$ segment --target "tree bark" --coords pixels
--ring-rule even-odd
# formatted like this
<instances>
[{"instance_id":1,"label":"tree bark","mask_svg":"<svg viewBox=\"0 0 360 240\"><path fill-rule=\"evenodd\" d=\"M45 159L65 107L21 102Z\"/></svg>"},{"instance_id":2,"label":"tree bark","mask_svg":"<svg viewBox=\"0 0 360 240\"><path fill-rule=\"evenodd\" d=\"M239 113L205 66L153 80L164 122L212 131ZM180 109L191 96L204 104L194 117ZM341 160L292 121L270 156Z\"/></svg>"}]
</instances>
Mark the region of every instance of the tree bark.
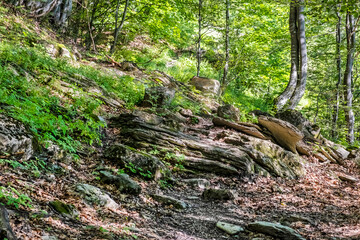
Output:
<instances>
[{"instance_id":1,"label":"tree bark","mask_svg":"<svg viewBox=\"0 0 360 240\"><path fill-rule=\"evenodd\" d=\"M345 108L345 116L348 130L347 135L347 140L349 144L354 144L354 125L355 119L352 107L353 94L352 93L352 74L354 59L355 46L356 42L355 35L355 23L353 15L348 12L346 16L346 26L347 48L347 60L343 83L344 85Z\"/></svg>"},{"instance_id":2,"label":"tree bark","mask_svg":"<svg viewBox=\"0 0 360 240\"><path fill-rule=\"evenodd\" d=\"M226 23L225 42L225 63L223 77L221 86L221 90L220 95L224 94L226 88L228 83L227 78L229 66L230 51L229 47L230 43L229 35L230 31L230 0L226 0Z\"/></svg>"},{"instance_id":3,"label":"tree bark","mask_svg":"<svg viewBox=\"0 0 360 240\"><path fill-rule=\"evenodd\" d=\"M298 77L299 57L299 46L297 34L298 30L297 23L297 10L296 1L292 0L290 4L289 28L291 39L291 64L290 79L288 84L286 88L282 94L276 99L276 103L275 104L278 111L280 111L287 103L293 94L295 90L297 82Z\"/></svg>"},{"instance_id":4,"label":"tree bark","mask_svg":"<svg viewBox=\"0 0 360 240\"><path fill-rule=\"evenodd\" d=\"M126 0L126 2L122 16L121 22L119 26L117 26L118 22L118 14L120 2L120 0L118 0L116 11L115 23L114 40L110 50L110 55L112 55L114 53L118 38L118 36L125 22L125 18L126 16L129 3L129 0Z\"/></svg>"},{"instance_id":5,"label":"tree bark","mask_svg":"<svg viewBox=\"0 0 360 240\"><path fill-rule=\"evenodd\" d=\"M200 74L201 58L201 39L202 21L202 16L201 12L202 8L202 0L199 0L199 3L198 8L199 6L198 15L198 28L199 28L198 32L198 36L197 53L197 76L198 78Z\"/></svg>"},{"instance_id":6,"label":"tree bark","mask_svg":"<svg viewBox=\"0 0 360 240\"><path fill-rule=\"evenodd\" d=\"M336 139L338 135L337 132L337 124L339 112L340 92L340 85L342 81L341 66L341 21L342 19L339 11L335 14L337 14L338 22L336 28L336 50L337 70L338 74L337 75L336 92L336 96L333 115L332 128L332 138Z\"/></svg>"},{"instance_id":7,"label":"tree bark","mask_svg":"<svg viewBox=\"0 0 360 240\"><path fill-rule=\"evenodd\" d=\"M299 53L299 62L298 75L297 84L294 92L290 100L290 104L289 109L293 109L297 106L304 94L305 93L307 76L307 49L306 44L305 27L304 4L304 0L300 0L298 3L297 10L298 33Z\"/></svg>"},{"instance_id":8,"label":"tree bark","mask_svg":"<svg viewBox=\"0 0 360 240\"><path fill-rule=\"evenodd\" d=\"M292 0L290 4L290 8L289 27L291 38L291 66L290 79L288 84L286 88L282 94L275 100L275 104L277 111L281 111L283 108L288 109L294 109L298 104L305 93L307 73L307 51L306 44L305 27L304 6L304 0Z\"/></svg>"}]
</instances>

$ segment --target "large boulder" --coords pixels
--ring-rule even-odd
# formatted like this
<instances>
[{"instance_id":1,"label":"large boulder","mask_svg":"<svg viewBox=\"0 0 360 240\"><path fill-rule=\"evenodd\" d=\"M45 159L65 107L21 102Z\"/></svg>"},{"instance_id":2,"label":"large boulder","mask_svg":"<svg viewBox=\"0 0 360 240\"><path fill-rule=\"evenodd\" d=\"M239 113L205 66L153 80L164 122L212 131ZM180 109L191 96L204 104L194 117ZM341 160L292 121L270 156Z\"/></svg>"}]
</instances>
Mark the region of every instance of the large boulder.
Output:
<instances>
[{"instance_id":1,"label":"large boulder","mask_svg":"<svg viewBox=\"0 0 360 240\"><path fill-rule=\"evenodd\" d=\"M276 118L268 117L264 116L260 116L258 119L259 123L270 131L276 140L279 144L280 145L288 150L292 151L293 153L297 153L296 148L297 143L304 138L303 134L300 130L290 123Z\"/></svg>"},{"instance_id":2,"label":"large boulder","mask_svg":"<svg viewBox=\"0 0 360 240\"><path fill-rule=\"evenodd\" d=\"M168 105L171 103L175 96L175 90L159 86L161 87L154 87L148 88L145 90L145 94L144 99L142 105L144 107L163 107Z\"/></svg>"},{"instance_id":3,"label":"large boulder","mask_svg":"<svg viewBox=\"0 0 360 240\"><path fill-rule=\"evenodd\" d=\"M142 152L136 150L136 149L118 143L111 146L105 150L104 156L107 158L117 162L121 167L131 167L135 171L140 174L145 174L150 177L149 173L153 179L158 179L165 175L169 175L169 172L165 165L157 158L149 154Z\"/></svg>"},{"instance_id":4,"label":"large boulder","mask_svg":"<svg viewBox=\"0 0 360 240\"><path fill-rule=\"evenodd\" d=\"M234 107L233 105L229 104L225 104L225 105L218 107L217 111L217 115L222 118L229 119L235 121L239 121L240 119L240 113L239 109Z\"/></svg>"},{"instance_id":5,"label":"large boulder","mask_svg":"<svg viewBox=\"0 0 360 240\"><path fill-rule=\"evenodd\" d=\"M204 93L216 95L218 95L218 94L220 90L220 83L218 80L206 78L204 77L198 77L194 76L190 81L190 84L196 88L198 90Z\"/></svg>"},{"instance_id":6,"label":"large boulder","mask_svg":"<svg viewBox=\"0 0 360 240\"><path fill-rule=\"evenodd\" d=\"M284 121L288 122L292 124L296 127L303 133L305 137L312 138L314 137L317 138L320 132L320 128L316 125L312 123L307 119L303 116L301 112L294 110L289 109L284 111L283 111L276 114L276 117Z\"/></svg>"},{"instance_id":7,"label":"large boulder","mask_svg":"<svg viewBox=\"0 0 360 240\"><path fill-rule=\"evenodd\" d=\"M24 160L28 160L34 154L36 145L32 135L30 133L22 123L10 117L0 114L0 154L5 154L16 155L20 156Z\"/></svg>"}]
</instances>

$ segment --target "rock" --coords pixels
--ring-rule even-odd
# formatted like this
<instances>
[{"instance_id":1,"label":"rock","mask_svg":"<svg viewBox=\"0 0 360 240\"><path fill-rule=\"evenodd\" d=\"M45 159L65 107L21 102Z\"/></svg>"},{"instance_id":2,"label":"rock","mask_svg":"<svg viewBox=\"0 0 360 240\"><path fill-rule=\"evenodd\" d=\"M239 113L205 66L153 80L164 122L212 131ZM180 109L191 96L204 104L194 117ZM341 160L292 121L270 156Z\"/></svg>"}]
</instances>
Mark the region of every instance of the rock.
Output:
<instances>
[{"instance_id":1,"label":"rock","mask_svg":"<svg viewBox=\"0 0 360 240\"><path fill-rule=\"evenodd\" d=\"M53 201L49 202L49 204L55 211L59 213L65 217L72 218L76 218L79 216L79 212L76 209L74 205L70 204L66 204L58 200Z\"/></svg>"},{"instance_id":2,"label":"rock","mask_svg":"<svg viewBox=\"0 0 360 240\"><path fill-rule=\"evenodd\" d=\"M304 160L298 155L286 150L278 145L268 140L264 140L245 135L240 133L235 135L224 138L224 142L231 144L241 146L243 150L247 152L247 153L256 163L273 176L294 179L303 176L305 173L304 164ZM265 173L258 172L262 175Z\"/></svg>"},{"instance_id":3,"label":"rock","mask_svg":"<svg viewBox=\"0 0 360 240\"><path fill-rule=\"evenodd\" d=\"M217 126L226 126L240 131L252 136L257 137L263 139L267 139L255 126L249 126L249 124L245 125L236 123L223 119L223 118L216 117L214 118L213 119L213 124Z\"/></svg>"},{"instance_id":4,"label":"rock","mask_svg":"<svg viewBox=\"0 0 360 240\"><path fill-rule=\"evenodd\" d=\"M310 219L309 218L298 215L293 215L295 214L287 216L286 216L281 219L280 222L284 225L290 225L291 223L298 222L302 222L312 224L314 224L314 222Z\"/></svg>"},{"instance_id":5,"label":"rock","mask_svg":"<svg viewBox=\"0 0 360 240\"><path fill-rule=\"evenodd\" d=\"M113 184L118 187L119 191L123 193L133 194L135 195L139 195L141 191L141 187L133 180L126 174L122 174L115 176L110 173L106 171L100 171L100 177L102 182L106 184Z\"/></svg>"},{"instance_id":6,"label":"rock","mask_svg":"<svg viewBox=\"0 0 360 240\"><path fill-rule=\"evenodd\" d=\"M303 133L305 137L312 138L316 138L319 136L320 132L320 128L316 125L312 124L309 120L304 117L301 112L295 110L290 109L276 113L276 117L281 119L282 120L290 123L296 127Z\"/></svg>"},{"instance_id":7,"label":"rock","mask_svg":"<svg viewBox=\"0 0 360 240\"><path fill-rule=\"evenodd\" d=\"M49 55L55 58L64 58L75 61L77 60L74 54L73 54L67 49L65 45L61 44L57 44L56 46L54 45L49 45L46 50Z\"/></svg>"},{"instance_id":8,"label":"rock","mask_svg":"<svg viewBox=\"0 0 360 240\"><path fill-rule=\"evenodd\" d=\"M298 143L297 141L296 148L297 152L303 155L310 156L312 155L313 151L312 147L307 145L304 141L299 141Z\"/></svg>"},{"instance_id":9,"label":"rock","mask_svg":"<svg viewBox=\"0 0 360 240\"><path fill-rule=\"evenodd\" d=\"M105 150L104 156L109 159L116 161L121 167L130 167L134 169L138 174L142 174L151 175L150 177L156 180L164 176L169 176L170 173L166 166L157 158L149 154L142 152L140 152L133 148L118 143L111 146Z\"/></svg>"},{"instance_id":10,"label":"rock","mask_svg":"<svg viewBox=\"0 0 360 240\"><path fill-rule=\"evenodd\" d=\"M10 117L0 114L0 154L7 154L19 156L21 159L26 161L32 157L37 147L34 138L22 123Z\"/></svg>"},{"instance_id":11,"label":"rock","mask_svg":"<svg viewBox=\"0 0 360 240\"><path fill-rule=\"evenodd\" d=\"M234 106L230 104L228 104L218 107L217 111L217 115L222 118L229 119L235 121L239 121L240 119L240 113L239 109L234 107Z\"/></svg>"},{"instance_id":12,"label":"rock","mask_svg":"<svg viewBox=\"0 0 360 240\"><path fill-rule=\"evenodd\" d=\"M44 240L55 240L59 239L55 236L54 236L44 235L46 236L42 236L41 239Z\"/></svg>"},{"instance_id":13,"label":"rock","mask_svg":"<svg viewBox=\"0 0 360 240\"><path fill-rule=\"evenodd\" d=\"M163 195L153 194L155 195L151 195L152 198L157 201L163 203L167 205L171 205L178 209L186 209L188 206L185 202L178 200L169 196Z\"/></svg>"},{"instance_id":14,"label":"rock","mask_svg":"<svg viewBox=\"0 0 360 240\"><path fill-rule=\"evenodd\" d=\"M104 206L111 209L115 209L119 206L109 195L105 193L100 189L91 185L87 184L77 184L75 188L76 191L79 192L82 197L90 204L98 205L103 207Z\"/></svg>"},{"instance_id":15,"label":"rock","mask_svg":"<svg viewBox=\"0 0 360 240\"><path fill-rule=\"evenodd\" d=\"M206 179L203 179L195 178L193 179L183 179L182 181L191 186L195 188L205 189L206 188L210 186L210 182Z\"/></svg>"},{"instance_id":16,"label":"rock","mask_svg":"<svg viewBox=\"0 0 360 240\"><path fill-rule=\"evenodd\" d=\"M203 192L202 196L204 200L218 200L223 201L232 200L234 199L234 195L233 194L230 190L224 189L219 189L209 188L211 189L207 189Z\"/></svg>"},{"instance_id":17,"label":"rock","mask_svg":"<svg viewBox=\"0 0 360 240\"><path fill-rule=\"evenodd\" d=\"M16 240L17 239L11 228L9 220L8 213L5 207L1 203L0 206L0 239Z\"/></svg>"},{"instance_id":18,"label":"rock","mask_svg":"<svg viewBox=\"0 0 360 240\"><path fill-rule=\"evenodd\" d=\"M144 107L164 107L170 104L174 98L175 96L175 90L164 87L152 87L146 89L144 99L142 105Z\"/></svg>"},{"instance_id":19,"label":"rock","mask_svg":"<svg viewBox=\"0 0 360 240\"><path fill-rule=\"evenodd\" d=\"M224 222L219 221L216 223L216 227L217 227L222 230L231 235L235 235L245 230L242 227L232 224Z\"/></svg>"},{"instance_id":20,"label":"rock","mask_svg":"<svg viewBox=\"0 0 360 240\"><path fill-rule=\"evenodd\" d=\"M343 174L339 174L338 176L340 180L341 179L343 181L352 182L350 183L355 183L359 181L357 178L347 175Z\"/></svg>"},{"instance_id":21,"label":"rock","mask_svg":"<svg viewBox=\"0 0 360 240\"><path fill-rule=\"evenodd\" d=\"M195 76L189 81L190 85L195 86L196 89L204 93L212 94L214 95L218 95L220 90L220 83L218 80L201 77L197 77Z\"/></svg>"},{"instance_id":22,"label":"rock","mask_svg":"<svg viewBox=\"0 0 360 240\"><path fill-rule=\"evenodd\" d=\"M260 116L258 119L260 124L268 129L272 134L278 143L282 146L288 150L292 151L293 153L297 153L296 149L296 145L299 141L303 139L304 136L295 126L288 122L274 118L270 117Z\"/></svg>"},{"instance_id":23,"label":"rock","mask_svg":"<svg viewBox=\"0 0 360 240\"><path fill-rule=\"evenodd\" d=\"M282 225L278 223L274 223L261 221L256 221L258 222L250 223L246 228L249 230L255 232L266 234L274 237L277 238L285 240L307 240L304 238L292 228Z\"/></svg>"},{"instance_id":24,"label":"rock","mask_svg":"<svg viewBox=\"0 0 360 240\"><path fill-rule=\"evenodd\" d=\"M220 175L226 176L233 175L238 175L239 171L235 168L229 165L216 161L209 160L200 158L190 157L186 157L183 161L184 166L188 168L199 170L203 172L207 172L214 173Z\"/></svg>"},{"instance_id":25,"label":"rock","mask_svg":"<svg viewBox=\"0 0 360 240\"><path fill-rule=\"evenodd\" d=\"M189 109L186 109L182 108L182 110L181 108L179 112L182 116L187 117L192 117L193 116L193 112Z\"/></svg>"},{"instance_id":26,"label":"rock","mask_svg":"<svg viewBox=\"0 0 360 240\"><path fill-rule=\"evenodd\" d=\"M330 160L326 158L327 157L322 154L323 153L316 152L314 154L315 158L316 158L321 162L325 162Z\"/></svg>"},{"instance_id":27,"label":"rock","mask_svg":"<svg viewBox=\"0 0 360 240\"><path fill-rule=\"evenodd\" d=\"M135 63L127 61L125 61L121 63L121 70L126 71L137 71L138 69L138 68Z\"/></svg>"}]
</instances>

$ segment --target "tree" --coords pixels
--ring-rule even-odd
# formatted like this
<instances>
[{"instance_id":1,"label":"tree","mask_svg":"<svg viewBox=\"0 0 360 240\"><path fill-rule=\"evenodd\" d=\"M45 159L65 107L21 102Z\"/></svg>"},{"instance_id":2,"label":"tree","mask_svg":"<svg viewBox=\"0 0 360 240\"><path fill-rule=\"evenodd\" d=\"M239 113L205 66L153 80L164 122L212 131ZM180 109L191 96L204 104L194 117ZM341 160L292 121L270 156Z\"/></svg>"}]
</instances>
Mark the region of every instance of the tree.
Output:
<instances>
[{"instance_id":1,"label":"tree","mask_svg":"<svg viewBox=\"0 0 360 240\"><path fill-rule=\"evenodd\" d=\"M226 21L225 40L225 63L224 70L221 87L221 94L223 94L228 83L227 78L229 67L230 50L229 47L230 42L229 38L230 30L230 0L226 0Z\"/></svg>"},{"instance_id":2,"label":"tree","mask_svg":"<svg viewBox=\"0 0 360 240\"><path fill-rule=\"evenodd\" d=\"M304 3L304 0L292 0L290 4L289 27L291 38L291 64L290 79L288 84L286 88L282 94L276 99L275 104L278 111L282 110L284 107L288 109L294 109L300 101L303 96L305 92L307 73L307 53L305 31Z\"/></svg>"},{"instance_id":3,"label":"tree","mask_svg":"<svg viewBox=\"0 0 360 240\"><path fill-rule=\"evenodd\" d=\"M346 66L343 83L344 85L345 108L345 116L348 130L347 135L347 140L350 144L354 143L354 125L355 119L352 107L353 96L352 91L352 74L353 70L354 58L356 40L355 36L356 32L356 25L359 21L359 17L355 25L355 20L352 14L348 10L346 17L346 28L347 50L347 59Z\"/></svg>"},{"instance_id":4,"label":"tree","mask_svg":"<svg viewBox=\"0 0 360 240\"><path fill-rule=\"evenodd\" d=\"M197 49L197 76L198 78L200 74L201 58L201 41L202 37L201 33L202 27L202 13L201 15L202 9L202 0L199 0L198 9L198 32Z\"/></svg>"},{"instance_id":5,"label":"tree","mask_svg":"<svg viewBox=\"0 0 360 240\"><path fill-rule=\"evenodd\" d=\"M66 26L67 21L71 14L72 10L72 0L16 0L10 0L10 3L16 6L24 6L30 10L29 17L39 18L50 15L55 25L62 28Z\"/></svg>"},{"instance_id":6,"label":"tree","mask_svg":"<svg viewBox=\"0 0 360 240\"><path fill-rule=\"evenodd\" d=\"M112 55L114 53L116 44L117 44L118 37L119 33L121 30L124 24L127 11L129 3L129 0L126 0L126 1L120 24L118 26L118 21L119 17L118 14L119 10L120 0L118 0L116 9L115 20L115 21L114 40L110 50L110 55Z\"/></svg>"}]
</instances>

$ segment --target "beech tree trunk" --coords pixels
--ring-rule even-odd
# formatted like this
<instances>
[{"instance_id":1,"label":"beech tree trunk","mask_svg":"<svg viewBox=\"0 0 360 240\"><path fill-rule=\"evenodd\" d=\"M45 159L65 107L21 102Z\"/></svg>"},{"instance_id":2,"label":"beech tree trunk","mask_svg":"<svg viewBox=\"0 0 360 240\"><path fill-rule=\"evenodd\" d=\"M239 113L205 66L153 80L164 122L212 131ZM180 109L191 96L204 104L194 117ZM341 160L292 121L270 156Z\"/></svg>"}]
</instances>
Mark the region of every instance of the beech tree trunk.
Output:
<instances>
[{"instance_id":1,"label":"beech tree trunk","mask_svg":"<svg viewBox=\"0 0 360 240\"><path fill-rule=\"evenodd\" d=\"M30 10L30 17L38 18L51 15L54 25L61 28L66 26L67 21L71 14L72 10L72 0L9 0L10 3L16 6L23 6Z\"/></svg>"},{"instance_id":2,"label":"beech tree trunk","mask_svg":"<svg viewBox=\"0 0 360 240\"><path fill-rule=\"evenodd\" d=\"M225 59L225 63L223 77L221 87L221 95L223 94L226 88L228 83L227 78L229 66L230 51L229 47L230 39L229 41L230 23L230 0L226 0L226 23L225 42L225 55L226 53Z\"/></svg>"},{"instance_id":3,"label":"beech tree trunk","mask_svg":"<svg viewBox=\"0 0 360 240\"><path fill-rule=\"evenodd\" d=\"M337 131L337 124L339 112L340 92L340 85L342 81L341 66L341 22L342 18L341 17L340 12L337 12L338 24L337 22L336 31L336 51L337 69L338 73L337 77L336 90L336 96L333 115L332 130L332 136L335 140L338 136Z\"/></svg>"},{"instance_id":4,"label":"beech tree trunk","mask_svg":"<svg viewBox=\"0 0 360 240\"><path fill-rule=\"evenodd\" d=\"M303 13L304 11L304 0L292 0L290 5L289 27L291 38L291 64L290 79L286 88L282 94L275 100L275 105L278 112L284 109L294 109L297 105L305 93L307 73L307 53L305 31L305 18Z\"/></svg>"},{"instance_id":5,"label":"beech tree trunk","mask_svg":"<svg viewBox=\"0 0 360 240\"><path fill-rule=\"evenodd\" d=\"M354 125L355 119L352 107L353 94L352 93L352 75L354 59L355 46L356 42L355 35L355 23L353 15L348 12L346 16L346 27L347 49L347 60L343 83L344 85L345 109L345 116L348 130L347 135L347 140L350 144L354 143Z\"/></svg>"},{"instance_id":6,"label":"beech tree trunk","mask_svg":"<svg viewBox=\"0 0 360 240\"><path fill-rule=\"evenodd\" d=\"M110 55L112 55L114 53L118 38L118 36L125 22L125 18L126 16L129 3L129 0L126 0L126 2L122 16L121 22L119 26L118 25L118 14L119 10L120 0L118 0L116 11L115 22L114 40L110 50Z\"/></svg>"},{"instance_id":7,"label":"beech tree trunk","mask_svg":"<svg viewBox=\"0 0 360 240\"><path fill-rule=\"evenodd\" d=\"M202 20L202 16L201 12L202 8L202 0L199 0L199 4L198 19L198 28L199 28L198 32L198 36L197 53L197 76L198 78L200 74L201 56L201 40Z\"/></svg>"}]
</instances>

